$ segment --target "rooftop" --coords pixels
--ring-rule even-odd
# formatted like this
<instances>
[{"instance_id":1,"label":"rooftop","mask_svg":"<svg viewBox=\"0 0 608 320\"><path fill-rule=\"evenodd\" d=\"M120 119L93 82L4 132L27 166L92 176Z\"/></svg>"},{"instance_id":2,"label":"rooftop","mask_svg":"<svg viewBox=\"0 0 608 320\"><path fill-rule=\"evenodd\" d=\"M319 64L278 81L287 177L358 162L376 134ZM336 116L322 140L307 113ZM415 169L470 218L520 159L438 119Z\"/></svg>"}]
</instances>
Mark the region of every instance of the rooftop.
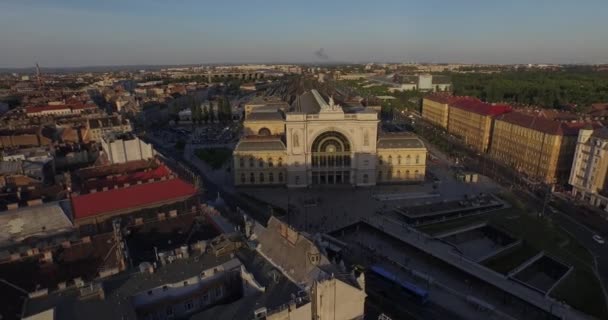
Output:
<instances>
[{"instance_id":1,"label":"rooftop","mask_svg":"<svg viewBox=\"0 0 608 320\"><path fill-rule=\"evenodd\" d=\"M299 285L306 286L323 276L325 272L319 267L331 265L326 256L321 253L319 249L313 241L309 239L303 234L299 233L283 222L274 217L271 217L266 228L257 223L253 232L257 235L257 241L259 241L259 246L258 251L275 265L281 266L283 273L287 275Z\"/></svg>"},{"instance_id":2,"label":"rooftop","mask_svg":"<svg viewBox=\"0 0 608 320\"><path fill-rule=\"evenodd\" d=\"M290 111L295 112L299 112L307 114L312 114L320 112L321 108L311 91L307 91L302 94L297 96L291 105Z\"/></svg>"},{"instance_id":3,"label":"rooftop","mask_svg":"<svg viewBox=\"0 0 608 320\"><path fill-rule=\"evenodd\" d=\"M282 151L287 149L280 137L270 136L271 137L257 138L259 137L254 138L250 137L242 138L239 142L235 148L235 151L258 151L263 150Z\"/></svg>"},{"instance_id":4,"label":"rooftop","mask_svg":"<svg viewBox=\"0 0 608 320\"><path fill-rule=\"evenodd\" d=\"M104 179L89 180L82 183L82 188L86 191L94 189L97 190L102 190L104 187L110 189L116 186L122 187L126 184L133 185L139 182L147 182L151 179L158 180L169 177L172 173L170 169L164 165L157 166L159 167L151 169L129 173L129 172L123 175L115 175L109 176Z\"/></svg>"},{"instance_id":5,"label":"rooftop","mask_svg":"<svg viewBox=\"0 0 608 320\"><path fill-rule=\"evenodd\" d=\"M145 160L138 160L134 161L130 161L125 163L114 164L103 166L97 166L86 168L81 169L76 171L76 175L82 179L88 179L108 176L109 175L121 174L144 170L155 167L156 165L155 161Z\"/></svg>"},{"instance_id":6,"label":"rooftop","mask_svg":"<svg viewBox=\"0 0 608 320\"><path fill-rule=\"evenodd\" d=\"M518 112L512 112L503 114L497 117L496 120L502 121L523 127L531 129L553 135L565 135L572 136L577 135L579 130L585 126L590 125L593 127L600 127L600 124L596 122L567 122L567 123L551 120L539 115L534 115Z\"/></svg>"},{"instance_id":7,"label":"rooftop","mask_svg":"<svg viewBox=\"0 0 608 320\"><path fill-rule=\"evenodd\" d=\"M90 108L96 108L96 105L92 104L74 104L72 105L48 105L32 106L26 107L26 113L31 114L31 113L35 113L47 111L60 110L78 110Z\"/></svg>"},{"instance_id":8,"label":"rooftop","mask_svg":"<svg viewBox=\"0 0 608 320\"><path fill-rule=\"evenodd\" d=\"M277 111L278 112L253 112L247 115L245 122L246 121L282 121L284 120L283 115L282 113Z\"/></svg>"},{"instance_id":9,"label":"rooftop","mask_svg":"<svg viewBox=\"0 0 608 320\"><path fill-rule=\"evenodd\" d=\"M197 212L181 214L174 217L170 217L164 220L157 220L130 227L128 233L125 237L126 241L131 253L131 257L135 264L145 261L153 261L155 257L154 247L160 252L184 245L189 245L202 240L208 240L217 237L220 233L210 224L205 221L202 215Z\"/></svg>"},{"instance_id":10,"label":"rooftop","mask_svg":"<svg viewBox=\"0 0 608 320\"><path fill-rule=\"evenodd\" d=\"M119 267L120 263L116 254L110 254L119 250L112 232L90 237L90 241L73 243L68 247L55 248L51 262L40 262L40 255L36 255L13 262L0 263L0 279L9 279L15 285L28 292L44 289L56 290L60 282L70 282L79 277L85 281L90 281L98 277L100 271Z\"/></svg>"},{"instance_id":11,"label":"rooftop","mask_svg":"<svg viewBox=\"0 0 608 320\"><path fill-rule=\"evenodd\" d=\"M119 189L114 189L106 191L73 196L72 201L74 212L74 216L76 220L103 214L118 212L128 209L134 209L188 198L196 194L197 191L194 186L178 178L157 182L141 184Z\"/></svg>"},{"instance_id":12,"label":"rooftop","mask_svg":"<svg viewBox=\"0 0 608 320\"><path fill-rule=\"evenodd\" d=\"M78 291L74 289L50 294L46 297L30 299L27 303L26 315L32 315L55 307L57 319L82 319L86 320L107 319L137 319L133 305L133 296L164 285L179 282L199 275L203 271L228 262L234 259L227 255L219 256L204 254L188 259L180 259L156 269L154 274L143 273L133 270L129 273L116 275L103 282L105 299L80 299Z\"/></svg>"},{"instance_id":13,"label":"rooftop","mask_svg":"<svg viewBox=\"0 0 608 320\"><path fill-rule=\"evenodd\" d=\"M4 247L12 245L18 244L28 239L39 237L45 237L72 231L74 226L70 220L71 213L69 204L66 200L59 202L55 202L12 210L0 213L0 247Z\"/></svg>"},{"instance_id":14,"label":"rooftop","mask_svg":"<svg viewBox=\"0 0 608 320\"><path fill-rule=\"evenodd\" d=\"M492 104L483 102L475 98L465 97L460 97L455 100L449 103L450 107L456 108L470 112L479 114L487 116L498 116L498 115L510 112L513 108L509 105L503 104Z\"/></svg>"},{"instance_id":15,"label":"rooftop","mask_svg":"<svg viewBox=\"0 0 608 320\"><path fill-rule=\"evenodd\" d=\"M275 96L256 96L248 102L247 101L246 105L281 105L288 106L288 103L284 101L279 97Z\"/></svg>"},{"instance_id":16,"label":"rooftop","mask_svg":"<svg viewBox=\"0 0 608 320\"><path fill-rule=\"evenodd\" d=\"M207 253L193 255L187 259L178 259L171 263L160 266L153 274L144 273L133 270L129 273L119 274L105 280L102 285L105 293L105 299L80 299L78 291L73 289L61 292L54 292L45 297L35 298L28 300L26 306L26 316L54 308L58 319L84 319L88 320L103 319L136 319L134 304L134 297L168 284L182 283L185 279L200 276L202 271L208 270L223 265L226 270L231 270L243 266L265 290L241 298L234 302L216 306L192 315L190 319L229 319L242 318L246 315L253 315L253 311L263 306L272 309L277 308L287 303L300 292L300 288L286 278L270 263L255 251L247 248L241 248L232 255L227 254L219 256Z\"/></svg>"},{"instance_id":17,"label":"rooftop","mask_svg":"<svg viewBox=\"0 0 608 320\"><path fill-rule=\"evenodd\" d=\"M385 134L387 135L380 136L377 143L377 148L393 149L406 148L425 148L424 144L417 136L409 134L408 135L398 134Z\"/></svg>"}]
</instances>

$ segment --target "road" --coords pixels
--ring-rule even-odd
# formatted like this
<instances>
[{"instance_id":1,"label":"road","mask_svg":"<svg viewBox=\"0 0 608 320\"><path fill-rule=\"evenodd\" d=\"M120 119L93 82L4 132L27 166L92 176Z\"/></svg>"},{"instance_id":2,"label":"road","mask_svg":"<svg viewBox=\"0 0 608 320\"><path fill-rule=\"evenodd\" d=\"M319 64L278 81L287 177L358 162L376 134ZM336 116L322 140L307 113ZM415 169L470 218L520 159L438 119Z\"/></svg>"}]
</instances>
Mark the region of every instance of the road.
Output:
<instances>
[{"instance_id":1,"label":"road","mask_svg":"<svg viewBox=\"0 0 608 320\"><path fill-rule=\"evenodd\" d=\"M186 158L183 153L173 148L161 144L157 141L153 139L148 140L153 144L155 149L159 151L165 156L177 162L191 171L197 174L202 181L204 192L201 192L200 198L201 202L206 203L213 202L219 193L224 200L226 205L230 209L232 213L236 213L236 208L238 207L244 210L259 222L264 223L269 217L269 209L247 200L231 192L227 192L223 187L215 183L205 175L205 164L197 158L191 157ZM188 153L186 155L192 155Z\"/></svg>"}]
</instances>

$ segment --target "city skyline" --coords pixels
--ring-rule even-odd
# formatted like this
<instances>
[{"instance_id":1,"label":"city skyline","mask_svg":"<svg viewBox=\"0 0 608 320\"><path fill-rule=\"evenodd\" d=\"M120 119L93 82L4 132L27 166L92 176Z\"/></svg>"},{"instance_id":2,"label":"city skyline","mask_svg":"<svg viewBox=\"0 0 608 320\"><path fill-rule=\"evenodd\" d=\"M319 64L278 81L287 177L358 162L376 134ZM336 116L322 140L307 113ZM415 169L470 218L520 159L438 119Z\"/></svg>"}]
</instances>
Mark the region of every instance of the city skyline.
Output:
<instances>
[{"instance_id":1,"label":"city skyline","mask_svg":"<svg viewBox=\"0 0 608 320\"><path fill-rule=\"evenodd\" d=\"M385 1L381 3L351 3L346 1L293 3L270 1L259 4L239 1L231 4L184 1L178 5L163 1L104 2L60 0L44 1L18 1L9 0L0 4L0 38L5 45L0 62L0 68L30 67L37 62L46 67L63 67L125 65L173 65L219 63L260 63L264 62L287 63L392 62L418 61L423 62L509 64L516 63L608 63L608 38L602 16L608 5L601 1L587 1L584 6L564 1L551 1L496 3L477 1L456 4L442 1L418 2Z\"/></svg>"}]
</instances>

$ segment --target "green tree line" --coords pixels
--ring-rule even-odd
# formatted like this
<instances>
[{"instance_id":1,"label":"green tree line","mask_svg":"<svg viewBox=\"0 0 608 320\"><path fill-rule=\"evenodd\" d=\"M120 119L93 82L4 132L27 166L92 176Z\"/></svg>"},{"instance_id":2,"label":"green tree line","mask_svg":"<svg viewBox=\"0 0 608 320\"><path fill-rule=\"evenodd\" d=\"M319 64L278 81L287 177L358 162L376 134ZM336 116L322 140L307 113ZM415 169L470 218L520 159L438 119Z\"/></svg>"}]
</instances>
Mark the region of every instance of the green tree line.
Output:
<instances>
[{"instance_id":1,"label":"green tree line","mask_svg":"<svg viewBox=\"0 0 608 320\"><path fill-rule=\"evenodd\" d=\"M463 95L474 96L489 102L506 102L555 108L570 104L576 105L580 110L584 110L593 103L608 102L608 73L575 70L571 71L512 71L496 73L449 73L453 83L454 95Z\"/></svg>"}]
</instances>

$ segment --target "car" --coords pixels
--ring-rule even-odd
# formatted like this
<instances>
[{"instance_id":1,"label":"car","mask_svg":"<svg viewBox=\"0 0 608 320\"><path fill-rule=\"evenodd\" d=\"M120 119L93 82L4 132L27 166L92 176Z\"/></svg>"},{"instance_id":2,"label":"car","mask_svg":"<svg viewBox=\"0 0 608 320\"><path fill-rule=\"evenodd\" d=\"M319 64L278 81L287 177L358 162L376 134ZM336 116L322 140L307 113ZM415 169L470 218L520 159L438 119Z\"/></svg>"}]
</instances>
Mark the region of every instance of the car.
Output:
<instances>
[{"instance_id":1,"label":"car","mask_svg":"<svg viewBox=\"0 0 608 320\"><path fill-rule=\"evenodd\" d=\"M593 240L600 244L604 244L605 242L605 240L600 236L596 234L597 235L593 235Z\"/></svg>"}]
</instances>

